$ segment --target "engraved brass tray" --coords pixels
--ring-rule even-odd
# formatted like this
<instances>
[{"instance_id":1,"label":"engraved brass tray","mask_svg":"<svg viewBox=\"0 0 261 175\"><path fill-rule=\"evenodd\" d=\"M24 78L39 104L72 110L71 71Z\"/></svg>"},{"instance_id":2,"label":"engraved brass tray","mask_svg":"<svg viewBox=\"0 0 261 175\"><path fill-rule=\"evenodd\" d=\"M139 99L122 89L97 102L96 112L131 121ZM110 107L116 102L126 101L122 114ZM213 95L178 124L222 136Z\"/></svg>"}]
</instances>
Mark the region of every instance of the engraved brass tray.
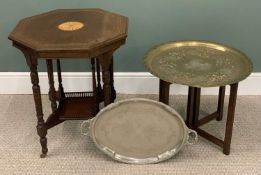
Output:
<instances>
[{"instance_id":1,"label":"engraved brass tray","mask_svg":"<svg viewBox=\"0 0 261 175\"><path fill-rule=\"evenodd\" d=\"M98 148L107 155L118 161L126 163L139 164L157 163L170 158L176 154L186 144L191 144L197 142L197 134L195 131L188 129L180 115L172 108L162 103L150 100L148 99L136 98L134 99L124 100L110 105L99 112L95 118L89 121L83 122L82 127L82 133L91 137ZM86 130L86 125L90 127L85 134L83 130Z\"/></svg>"},{"instance_id":2,"label":"engraved brass tray","mask_svg":"<svg viewBox=\"0 0 261 175\"><path fill-rule=\"evenodd\" d=\"M167 82L181 84L196 87L206 87L223 86L239 82L249 76L252 71L252 63L248 57L243 53L235 49L229 47L214 43L203 41L181 41L179 42L171 42L159 45L149 50L144 59L144 63L147 69L154 75Z\"/></svg>"}]
</instances>

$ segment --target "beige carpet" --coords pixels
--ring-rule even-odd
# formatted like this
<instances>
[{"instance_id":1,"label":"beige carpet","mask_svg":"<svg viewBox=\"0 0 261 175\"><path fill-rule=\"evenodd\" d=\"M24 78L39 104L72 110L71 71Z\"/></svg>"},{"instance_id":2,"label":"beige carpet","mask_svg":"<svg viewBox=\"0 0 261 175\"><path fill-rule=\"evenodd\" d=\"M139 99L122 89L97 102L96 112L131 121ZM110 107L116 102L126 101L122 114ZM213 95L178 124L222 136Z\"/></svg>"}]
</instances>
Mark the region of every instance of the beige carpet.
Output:
<instances>
[{"instance_id":1,"label":"beige carpet","mask_svg":"<svg viewBox=\"0 0 261 175\"><path fill-rule=\"evenodd\" d=\"M92 175L101 174L117 175L160 174L182 174L186 175L191 174L226 174L261 175L261 96L239 96L237 105L232 144L231 155L226 157L222 152L220 148L201 138L197 144L192 146L186 145L179 154L169 160L162 163L150 165L131 165L115 162L96 149L92 141L86 137L81 135L80 130L81 121L68 121L48 131L48 146L49 150L48 157L44 159L39 159L40 148L39 139L35 130L36 120L32 96L27 95L21 96L10 96L0 95L0 175L9 174L21 174L25 175L30 174L34 175L39 174L60 174L67 175L78 174L88 174ZM215 110L216 104L216 97L207 96L202 97L201 114L206 114ZM171 104L183 117L186 109L186 96L171 96ZM204 127L222 138L224 129L224 122L219 122L213 121ZM45 117L50 111L50 106L47 96L43 96L43 101ZM135 96L119 95L117 99L129 98ZM137 95L134 97L145 97L155 99L158 96L141 96Z\"/></svg>"}]
</instances>

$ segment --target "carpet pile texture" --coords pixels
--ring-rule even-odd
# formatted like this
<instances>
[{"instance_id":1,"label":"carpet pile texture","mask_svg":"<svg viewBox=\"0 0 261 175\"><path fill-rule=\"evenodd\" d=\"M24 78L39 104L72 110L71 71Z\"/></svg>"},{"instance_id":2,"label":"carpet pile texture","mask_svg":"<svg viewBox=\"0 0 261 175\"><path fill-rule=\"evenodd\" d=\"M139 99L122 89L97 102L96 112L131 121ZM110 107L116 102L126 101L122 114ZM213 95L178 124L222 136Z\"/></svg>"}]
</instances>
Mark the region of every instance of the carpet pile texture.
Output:
<instances>
[{"instance_id":1,"label":"carpet pile texture","mask_svg":"<svg viewBox=\"0 0 261 175\"><path fill-rule=\"evenodd\" d=\"M82 121L67 121L49 130L47 135L49 152L45 159L39 159L40 148L39 138L36 132L36 120L33 99L32 95L0 95L0 175L11 174L35 175L40 174L61 174L65 175L80 174L84 174L97 175L101 174L116 175L130 175L147 174L151 175L196 174L209 174L213 175L218 174L239 175L261 175L261 96L238 96L231 151L231 155L227 156L223 154L220 148L202 138L194 145L187 145L176 155L167 161L158 164L146 165L130 165L116 162L99 151L88 137L81 135L80 128ZM202 116L212 113L216 110L217 102L217 97L213 96L203 96L201 104L200 112ZM170 105L185 118L187 96L171 96L170 101ZM213 121L204 126L204 129L221 138L224 136L225 122L226 118L225 116L222 122ZM157 95L123 95L119 94L117 100L135 97L142 97L157 100ZM42 96L45 118L46 119L50 112L50 104L46 95ZM225 106L228 104L228 97L226 97ZM227 112L225 107L224 114Z\"/></svg>"}]
</instances>

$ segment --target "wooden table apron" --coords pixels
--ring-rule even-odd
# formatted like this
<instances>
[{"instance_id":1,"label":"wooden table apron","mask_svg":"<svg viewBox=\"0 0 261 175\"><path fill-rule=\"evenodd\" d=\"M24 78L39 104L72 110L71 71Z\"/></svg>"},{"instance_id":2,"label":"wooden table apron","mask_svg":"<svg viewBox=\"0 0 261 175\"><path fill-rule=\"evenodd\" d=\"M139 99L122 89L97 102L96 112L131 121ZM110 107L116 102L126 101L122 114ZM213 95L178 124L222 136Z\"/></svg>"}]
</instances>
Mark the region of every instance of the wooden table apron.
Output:
<instances>
[{"instance_id":1,"label":"wooden table apron","mask_svg":"<svg viewBox=\"0 0 261 175\"><path fill-rule=\"evenodd\" d=\"M237 97L238 83L230 84L230 92L228 109L225 136L224 141L214 136L199 128L201 126L215 119L220 122L223 118L223 113L225 93L225 86L219 87L219 91L217 111L199 120L200 97L201 93L201 88L195 87L189 87L188 95L187 110L187 118L186 123L188 127L193 129L197 131L199 135L219 146L223 148L223 153L227 155L231 154L230 153L230 149L232 136L233 125L235 112L236 102ZM169 105L169 89L171 83L161 80L160 81L160 86L159 101Z\"/></svg>"}]
</instances>

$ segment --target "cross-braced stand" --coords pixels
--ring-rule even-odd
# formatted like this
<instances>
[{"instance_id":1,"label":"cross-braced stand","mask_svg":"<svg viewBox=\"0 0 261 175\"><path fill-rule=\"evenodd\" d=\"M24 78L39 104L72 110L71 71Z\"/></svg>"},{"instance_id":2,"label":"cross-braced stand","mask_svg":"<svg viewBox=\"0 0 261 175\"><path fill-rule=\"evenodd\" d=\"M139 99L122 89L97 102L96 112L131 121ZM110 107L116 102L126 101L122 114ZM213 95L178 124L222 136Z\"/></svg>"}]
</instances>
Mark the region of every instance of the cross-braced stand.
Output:
<instances>
[{"instance_id":1,"label":"cross-braced stand","mask_svg":"<svg viewBox=\"0 0 261 175\"><path fill-rule=\"evenodd\" d=\"M224 141L214 136L199 128L201 126L215 119L218 121L221 121L223 117L223 113L225 93L225 86L219 87L219 94L217 111L199 120L200 97L201 93L201 88L193 87L189 87L187 107L187 118L186 123L188 127L193 129L197 131L199 135L219 146L223 149L223 154L230 155L230 150L232 135L233 126L237 95L238 83L236 83L231 85L228 109L225 136ZM159 101L169 105L169 89L171 83L161 80L160 79Z\"/></svg>"},{"instance_id":2,"label":"cross-braced stand","mask_svg":"<svg viewBox=\"0 0 261 175\"><path fill-rule=\"evenodd\" d=\"M225 87L220 87L219 92L219 97L217 111L201 119L197 118L199 117L200 99L201 88L191 87L189 87L188 105L187 116L187 126L197 131L199 135L219 146L223 149L223 153L227 155L231 154L230 153L230 150L232 135L233 126L237 95L238 83L236 83L231 85L230 92L229 101L226 126L225 135L224 141L218 138L199 128L201 126L215 119L218 121L221 121L223 117L224 98L225 96Z\"/></svg>"}]
</instances>

